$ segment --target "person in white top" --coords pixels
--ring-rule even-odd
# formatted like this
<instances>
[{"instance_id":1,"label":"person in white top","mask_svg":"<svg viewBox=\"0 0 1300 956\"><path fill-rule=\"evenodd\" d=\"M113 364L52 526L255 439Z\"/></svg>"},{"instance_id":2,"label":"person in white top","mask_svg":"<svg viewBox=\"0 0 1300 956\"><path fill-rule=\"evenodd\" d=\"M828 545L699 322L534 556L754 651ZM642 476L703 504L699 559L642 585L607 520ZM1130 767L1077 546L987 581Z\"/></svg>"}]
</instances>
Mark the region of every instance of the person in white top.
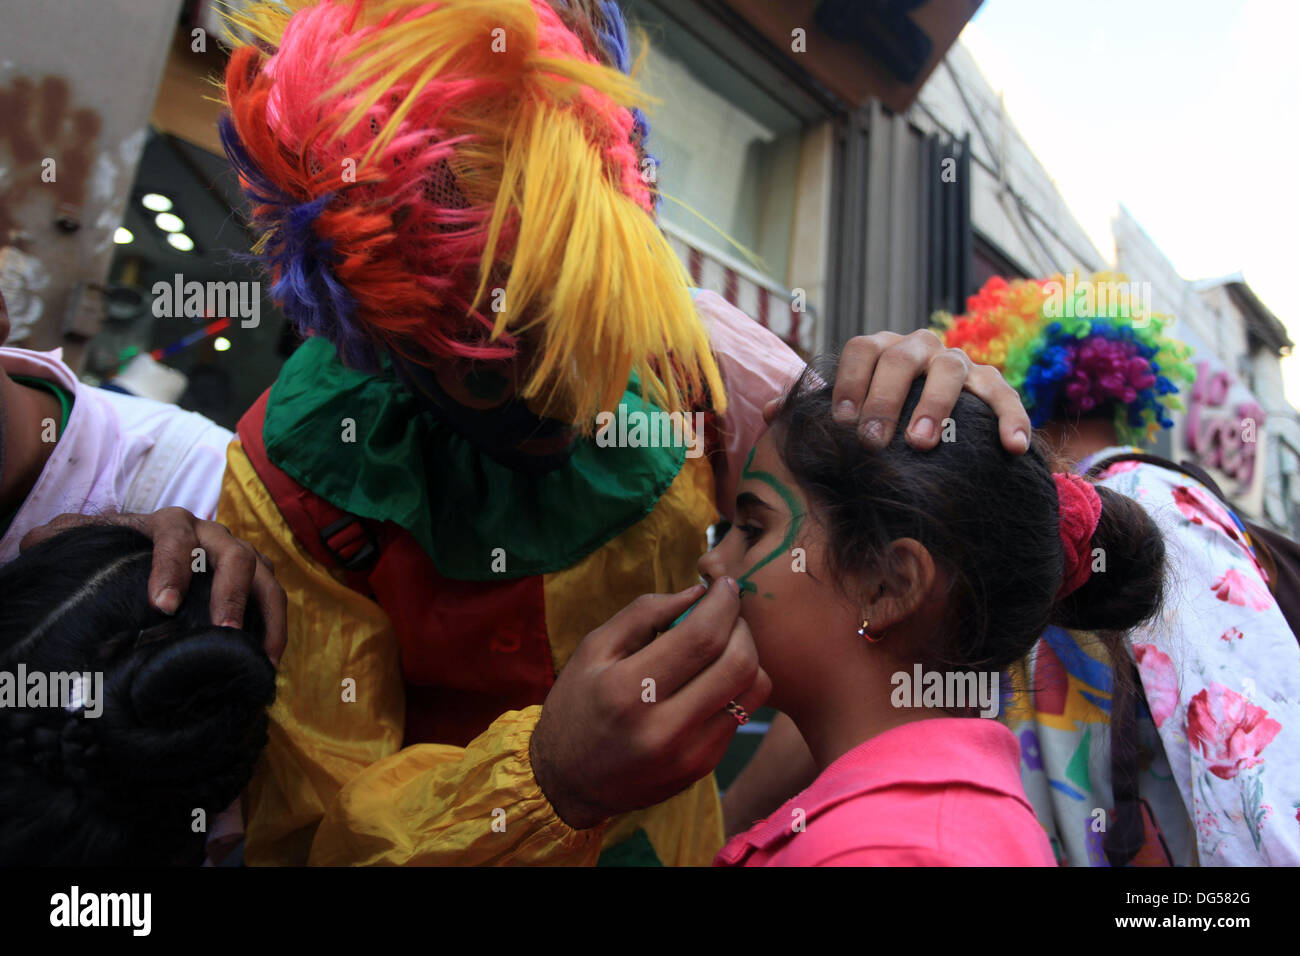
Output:
<instances>
[{"instance_id":1,"label":"person in white top","mask_svg":"<svg viewBox=\"0 0 1300 956\"><path fill-rule=\"evenodd\" d=\"M17 508L0 541L0 564L14 558L23 535L63 513L98 514L155 511L163 507L180 507L207 521L214 518L227 446L233 434L200 415L175 406L84 385L61 360L61 350L37 352L16 348L0 348L0 371L6 396L18 388L33 391L31 398L41 409L41 426L22 437L34 441L45 464ZM72 406L62 429L58 397L51 391L34 389L14 378L45 380L72 395ZM44 441L57 433L57 442Z\"/></svg>"},{"instance_id":2,"label":"person in white top","mask_svg":"<svg viewBox=\"0 0 1300 956\"><path fill-rule=\"evenodd\" d=\"M102 390L80 383L57 350L45 353L0 347L0 565L15 558L21 549L75 525L95 521L129 524L148 535L156 544L150 586L151 601L163 613L175 613L188 587L193 549L202 547L215 575L211 607L214 624L239 627L248 597L252 594L267 617L267 651L277 662L284 643L284 595L265 560L214 520L230 433L202 416L171 405ZM6 342L11 324L0 294L0 346Z\"/></svg>"}]
</instances>

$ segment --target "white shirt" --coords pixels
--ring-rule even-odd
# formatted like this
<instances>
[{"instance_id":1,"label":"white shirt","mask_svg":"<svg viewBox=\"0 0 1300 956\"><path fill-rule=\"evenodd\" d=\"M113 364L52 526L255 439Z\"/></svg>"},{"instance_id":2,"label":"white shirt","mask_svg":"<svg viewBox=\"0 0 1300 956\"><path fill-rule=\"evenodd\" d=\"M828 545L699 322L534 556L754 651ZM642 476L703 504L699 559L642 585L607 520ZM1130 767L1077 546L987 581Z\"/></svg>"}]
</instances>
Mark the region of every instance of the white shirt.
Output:
<instances>
[{"instance_id":1,"label":"white shirt","mask_svg":"<svg viewBox=\"0 0 1300 956\"><path fill-rule=\"evenodd\" d=\"M61 349L43 353L16 348L0 348L0 365L10 376L21 375L53 382L75 395L67 425L38 479L0 541L0 564L15 558L19 542L26 533L64 513L96 514L145 513L177 505L208 521L215 516L225 462L226 449L233 435L204 417L168 404L112 392L82 384L61 359Z\"/></svg>"}]
</instances>

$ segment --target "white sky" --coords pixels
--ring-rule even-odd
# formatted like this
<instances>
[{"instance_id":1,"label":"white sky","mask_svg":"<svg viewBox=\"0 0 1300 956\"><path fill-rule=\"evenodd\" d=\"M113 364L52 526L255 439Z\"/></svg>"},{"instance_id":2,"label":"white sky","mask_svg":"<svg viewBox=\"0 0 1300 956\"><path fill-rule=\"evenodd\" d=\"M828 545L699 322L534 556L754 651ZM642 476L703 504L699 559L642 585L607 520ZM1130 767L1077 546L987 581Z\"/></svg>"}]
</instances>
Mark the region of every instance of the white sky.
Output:
<instances>
[{"instance_id":1,"label":"white sky","mask_svg":"<svg viewBox=\"0 0 1300 956\"><path fill-rule=\"evenodd\" d=\"M1109 225L1122 201L1185 279L1201 279L1239 272L1300 344L1300 314L1291 295L1299 270L1296 232L1300 224L1300 55L1300 1L1284 0L987 0L960 36L995 89L1004 91L1009 114L1102 254L1113 261L1114 245ZM1283 360L1289 400L1300 407L1300 356Z\"/></svg>"}]
</instances>

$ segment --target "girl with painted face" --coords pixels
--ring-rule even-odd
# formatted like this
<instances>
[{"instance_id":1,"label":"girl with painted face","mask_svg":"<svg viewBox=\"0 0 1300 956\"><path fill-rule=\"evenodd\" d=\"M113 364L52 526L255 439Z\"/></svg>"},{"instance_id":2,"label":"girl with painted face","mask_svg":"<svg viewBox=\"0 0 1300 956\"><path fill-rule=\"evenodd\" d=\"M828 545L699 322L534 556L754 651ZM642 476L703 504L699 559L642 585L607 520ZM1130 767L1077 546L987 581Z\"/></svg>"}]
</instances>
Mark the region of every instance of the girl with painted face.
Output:
<instances>
[{"instance_id":1,"label":"girl with painted face","mask_svg":"<svg viewBox=\"0 0 1300 956\"><path fill-rule=\"evenodd\" d=\"M1053 865L1053 854L1021 786L1017 739L995 719L1001 702L997 674L1024 655L1049 623L1108 629L1112 639L1155 613L1161 602L1164 547L1159 531L1134 502L1075 477L1053 473L1038 444L1019 457L999 447L996 419L986 404L968 394L959 398L938 450L920 455L896 438L882 450L867 449L830 416L832 365L807 371L780 406L742 473L732 530L699 564L706 579L734 578L742 591L741 611L773 687L770 702L788 716L806 744L801 761L778 743L762 749L735 787L753 789L755 777L785 797L815 775L808 788L728 842L716 861L720 865ZM920 382L911 389L905 415L920 396Z\"/></svg>"}]
</instances>

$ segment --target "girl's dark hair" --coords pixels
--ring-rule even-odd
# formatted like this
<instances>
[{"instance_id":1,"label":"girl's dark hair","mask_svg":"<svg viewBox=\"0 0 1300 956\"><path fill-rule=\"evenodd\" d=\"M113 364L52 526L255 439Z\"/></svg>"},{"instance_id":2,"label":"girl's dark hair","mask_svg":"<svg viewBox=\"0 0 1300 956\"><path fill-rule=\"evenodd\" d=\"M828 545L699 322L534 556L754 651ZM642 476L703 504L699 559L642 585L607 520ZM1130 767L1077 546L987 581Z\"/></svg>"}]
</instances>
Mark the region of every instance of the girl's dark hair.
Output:
<instances>
[{"instance_id":1,"label":"girl's dark hair","mask_svg":"<svg viewBox=\"0 0 1300 956\"><path fill-rule=\"evenodd\" d=\"M102 673L101 715L95 717L59 706L0 707L0 864L197 864L203 858L207 827L241 792L267 739L267 709L274 697L275 670L263 651L263 622L255 605L247 607L243 631L210 624L211 572L194 573L185 601L172 618L152 608L147 591L153 545L147 537L131 529L107 525L75 528L37 545L0 570L0 668L17 678L19 663L31 672ZM199 809L207 826L198 829Z\"/></svg>"},{"instance_id":2,"label":"girl's dark hair","mask_svg":"<svg viewBox=\"0 0 1300 956\"><path fill-rule=\"evenodd\" d=\"M938 425L944 438L934 450L916 451L906 444L901 427L883 450L870 450L860 442L855 425L834 422L830 408L837 361L823 358L808 369L782 402L773 425L778 452L825 529L830 571L852 599L868 598L853 591L869 572L889 574L887 547L895 539L913 538L925 547L949 580L947 640L903 651L941 668L1001 670L1024 656L1049 624L1088 629L1128 629L1151 617L1161 605L1164 576L1164 544L1158 528L1134 501L1099 487L1104 512L1092 540L1094 573L1082 587L1062 601L1057 600L1064 569L1056 488L1043 445L1036 438L1027 453L1017 456L1002 449L996 415L983 401L963 391L948 421ZM909 422L925 382L912 385L900 419Z\"/></svg>"}]
</instances>

